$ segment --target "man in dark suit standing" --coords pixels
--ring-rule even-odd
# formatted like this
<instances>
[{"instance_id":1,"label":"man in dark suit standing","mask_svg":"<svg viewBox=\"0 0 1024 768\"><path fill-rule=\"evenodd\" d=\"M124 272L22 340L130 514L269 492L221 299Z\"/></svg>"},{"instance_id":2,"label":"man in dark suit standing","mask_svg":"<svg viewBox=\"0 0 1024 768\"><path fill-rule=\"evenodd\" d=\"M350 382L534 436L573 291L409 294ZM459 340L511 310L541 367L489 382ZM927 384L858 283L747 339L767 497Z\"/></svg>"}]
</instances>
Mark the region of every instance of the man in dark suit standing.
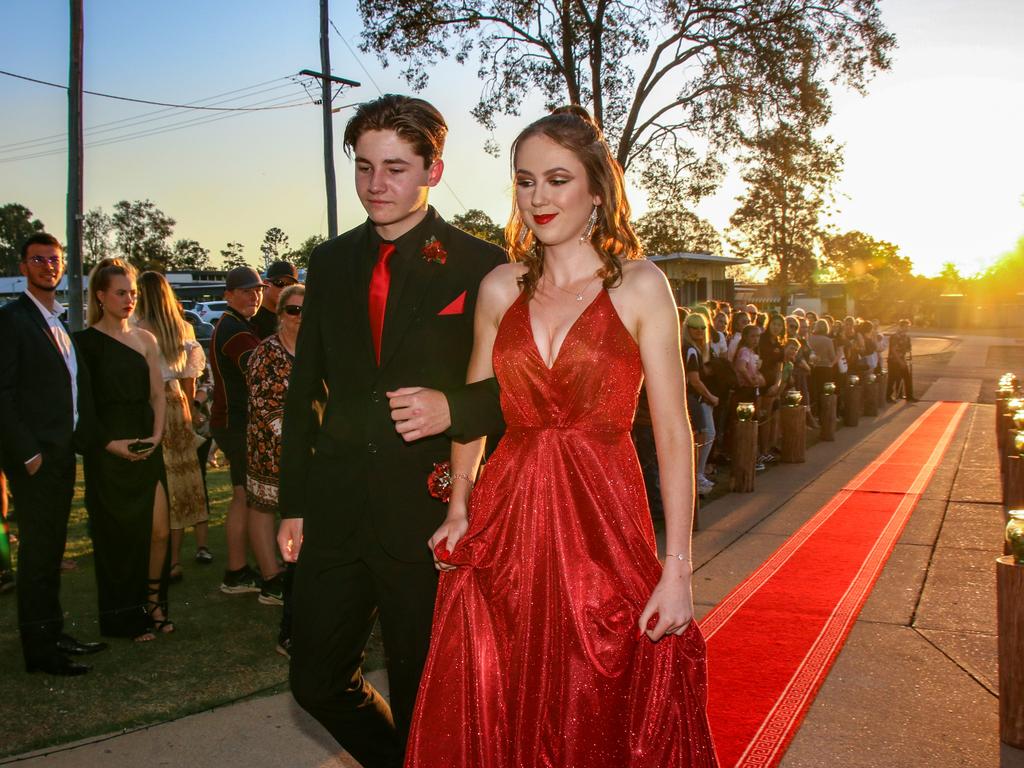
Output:
<instances>
[{"instance_id":1,"label":"man in dark suit standing","mask_svg":"<svg viewBox=\"0 0 1024 768\"><path fill-rule=\"evenodd\" d=\"M428 190L440 182L443 170L442 151L448 128L438 110L421 99L390 95L360 106L345 130L345 149L355 155L356 191L369 216L367 222L318 247L311 255L302 324L285 410L281 472L282 523L278 538L285 560L299 559L295 578L291 685L295 696L365 768L400 767L417 688L428 647L437 579L427 541L446 515L446 504L430 495L427 482L436 465L449 459L450 441L444 434L407 443L392 422L388 393L412 383L446 394L454 429L483 434L501 429L500 412L496 422L461 406L474 396L463 391L473 335L473 317L479 283L492 268L505 260L504 251L448 225L427 202ZM391 707L361 675L364 646L379 615L387 659ZM481 423L460 424L464 415Z\"/></svg>"},{"instance_id":2,"label":"man in dark suit standing","mask_svg":"<svg viewBox=\"0 0 1024 768\"><path fill-rule=\"evenodd\" d=\"M19 552L17 596L20 635L27 670L60 675L79 675L88 672L90 667L72 661L68 656L93 653L107 648L105 643L81 643L63 632L63 613L59 602L60 573L76 471L75 447L90 430L92 408L87 373L80 361L71 338L60 319L63 309L54 296L64 270L63 250L58 240L49 234L38 233L30 237L21 248L20 270L27 280L26 293L0 310L0 442L3 446L4 469L11 485L19 523Z\"/></svg>"}]
</instances>

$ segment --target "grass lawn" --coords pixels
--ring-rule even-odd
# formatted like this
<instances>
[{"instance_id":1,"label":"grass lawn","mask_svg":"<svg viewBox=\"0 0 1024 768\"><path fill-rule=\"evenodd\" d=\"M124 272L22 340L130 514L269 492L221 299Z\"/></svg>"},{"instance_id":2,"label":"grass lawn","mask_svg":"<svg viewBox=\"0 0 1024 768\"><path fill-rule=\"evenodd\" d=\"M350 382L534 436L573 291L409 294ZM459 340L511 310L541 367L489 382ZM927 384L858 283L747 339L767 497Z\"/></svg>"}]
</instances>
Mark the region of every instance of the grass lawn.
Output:
<instances>
[{"instance_id":1,"label":"grass lawn","mask_svg":"<svg viewBox=\"0 0 1024 768\"><path fill-rule=\"evenodd\" d=\"M171 615L178 631L141 644L112 638L109 650L83 659L94 671L82 677L68 678L25 673L17 631L15 594L0 597L0 757L93 736L174 719L246 697L280 692L287 689L288 661L274 652L281 608L258 604L255 594L227 596L218 592L225 560L224 517L231 491L226 469L211 469L208 478L211 507L210 547L217 561L202 567L192 559L195 547L191 532L187 532L182 554L185 579L170 588ZM80 472L71 517L66 556L75 559L79 568L62 575L61 601L66 615L66 631L82 640L99 640L92 548L87 531ZM384 666L376 631L367 657L367 670ZM16 518L12 523L12 533L17 531Z\"/></svg>"}]
</instances>

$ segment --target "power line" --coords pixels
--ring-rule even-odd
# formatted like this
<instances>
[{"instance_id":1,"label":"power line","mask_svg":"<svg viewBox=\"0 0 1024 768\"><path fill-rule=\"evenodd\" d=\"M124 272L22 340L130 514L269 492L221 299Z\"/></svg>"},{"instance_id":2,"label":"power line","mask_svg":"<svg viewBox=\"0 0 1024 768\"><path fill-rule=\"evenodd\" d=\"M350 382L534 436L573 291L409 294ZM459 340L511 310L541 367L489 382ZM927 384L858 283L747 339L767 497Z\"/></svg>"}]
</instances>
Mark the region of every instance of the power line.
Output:
<instances>
[{"instance_id":1,"label":"power line","mask_svg":"<svg viewBox=\"0 0 1024 768\"><path fill-rule=\"evenodd\" d=\"M247 112L230 112L226 113L193 117L171 125L147 129L131 134L103 139L89 143L86 147L91 148L109 145L197 126L247 114ZM24 160L35 159L63 154L66 150L62 147L8 158L0 158L0 164L4 164ZM278 103L294 97L290 94L267 101L268 104L278 104L278 108L302 106L308 106L309 102L304 100L285 104Z\"/></svg>"},{"instance_id":2,"label":"power line","mask_svg":"<svg viewBox=\"0 0 1024 768\"><path fill-rule=\"evenodd\" d=\"M123 101L181 109L233 112L260 111L284 108L282 107L243 107L235 108L204 106L198 106L155 101L115 95L87 90L82 91L87 94ZM0 69L0 75L3 75L39 84L66 90L66 86L6 71Z\"/></svg>"},{"instance_id":3,"label":"power line","mask_svg":"<svg viewBox=\"0 0 1024 768\"><path fill-rule=\"evenodd\" d=\"M87 136L93 137L98 134L114 132L149 123L173 119L182 115L182 109L166 108L143 113L132 117L105 122L86 128ZM54 144L63 144L67 138L64 132L0 146L0 153L15 151L22 152ZM294 80L220 101L219 104L246 99L294 85ZM248 106L268 104L271 101L262 101ZM287 98L293 98L290 93Z\"/></svg>"}]
</instances>

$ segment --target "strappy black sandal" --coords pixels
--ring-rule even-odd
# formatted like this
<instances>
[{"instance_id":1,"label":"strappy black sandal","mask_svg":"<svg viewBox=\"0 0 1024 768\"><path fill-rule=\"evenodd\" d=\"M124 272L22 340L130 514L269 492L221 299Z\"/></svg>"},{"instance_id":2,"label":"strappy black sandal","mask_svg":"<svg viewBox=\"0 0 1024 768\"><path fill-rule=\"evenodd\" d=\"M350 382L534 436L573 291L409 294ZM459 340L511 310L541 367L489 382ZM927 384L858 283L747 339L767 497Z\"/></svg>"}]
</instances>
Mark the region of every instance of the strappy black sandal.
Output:
<instances>
[{"instance_id":1,"label":"strappy black sandal","mask_svg":"<svg viewBox=\"0 0 1024 768\"><path fill-rule=\"evenodd\" d=\"M148 586L147 611L154 631L161 634L169 634L175 631L175 625L169 618L157 619L154 614L158 610L163 610L159 599L161 579L148 579Z\"/></svg>"}]
</instances>

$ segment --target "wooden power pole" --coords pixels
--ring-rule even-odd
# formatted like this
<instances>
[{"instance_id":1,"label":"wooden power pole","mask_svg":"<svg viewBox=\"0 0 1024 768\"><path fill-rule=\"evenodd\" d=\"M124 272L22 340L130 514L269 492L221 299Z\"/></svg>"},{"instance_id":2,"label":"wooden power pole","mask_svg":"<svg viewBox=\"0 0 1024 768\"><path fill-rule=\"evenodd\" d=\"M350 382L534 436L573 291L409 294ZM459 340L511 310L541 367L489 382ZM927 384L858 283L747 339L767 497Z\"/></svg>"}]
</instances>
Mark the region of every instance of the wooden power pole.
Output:
<instances>
[{"instance_id":1,"label":"wooden power pole","mask_svg":"<svg viewBox=\"0 0 1024 768\"><path fill-rule=\"evenodd\" d=\"M324 140L324 155L329 239L338 236L338 222L337 199L333 146L333 132L331 102L332 84L330 80L331 73L329 35L329 0L320 0L320 37L322 101Z\"/></svg>"},{"instance_id":2,"label":"wooden power pole","mask_svg":"<svg viewBox=\"0 0 1024 768\"><path fill-rule=\"evenodd\" d=\"M321 83L321 96L323 120L324 163L329 237L334 239L338 234L338 213L333 144L333 135L332 84L336 83L345 86L358 87L361 83L331 75L330 60L329 29L330 25L328 0L320 0L320 36L321 72L316 72L307 69L301 70L299 74L318 78Z\"/></svg>"},{"instance_id":3,"label":"wooden power pole","mask_svg":"<svg viewBox=\"0 0 1024 768\"><path fill-rule=\"evenodd\" d=\"M83 0L70 0L70 56L68 90L68 139L69 153L66 228L67 247L66 252L67 265L69 318L72 330L79 330L84 327L83 308L82 212L83 198L83 63L84 37Z\"/></svg>"}]
</instances>

